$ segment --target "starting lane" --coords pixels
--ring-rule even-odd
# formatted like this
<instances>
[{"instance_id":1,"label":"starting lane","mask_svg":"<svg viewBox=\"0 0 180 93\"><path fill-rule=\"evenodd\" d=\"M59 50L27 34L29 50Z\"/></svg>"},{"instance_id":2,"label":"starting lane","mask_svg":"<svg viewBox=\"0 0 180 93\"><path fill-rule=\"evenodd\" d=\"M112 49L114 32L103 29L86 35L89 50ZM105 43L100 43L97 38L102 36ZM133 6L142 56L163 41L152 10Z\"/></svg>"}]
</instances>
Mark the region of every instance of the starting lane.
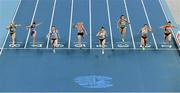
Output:
<instances>
[{"instance_id":1,"label":"starting lane","mask_svg":"<svg viewBox=\"0 0 180 93\"><path fill-rule=\"evenodd\" d=\"M68 42L69 38L68 40L69 35L68 34L70 22L71 8L71 3L72 5L71 1L73 0L56 0L56 5L54 13L53 21L52 25L56 26L56 28L57 28L60 35L60 40L58 41L62 43L59 44L65 46L62 48L67 48L68 46ZM48 48L51 48L51 42L49 42Z\"/></svg>"},{"instance_id":2,"label":"starting lane","mask_svg":"<svg viewBox=\"0 0 180 93\"><path fill-rule=\"evenodd\" d=\"M92 48L97 48L97 42L100 42L98 41L98 37L96 37L96 35L101 26L104 26L106 31L107 31L107 35L106 40L107 48L112 48L112 43L110 32L110 27L108 19L108 10L107 10L108 8L106 0L100 1L102 0L98 0L96 1L92 0Z\"/></svg>"},{"instance_id":3,"label":"starting lane","mask_svg":"<svg viewBox=\"0 0 180 93\"><path fill-rule=\"evenodd\" d=\"M90 35L89 20L90 22L89 15L90 17L89 10L89 0L74 0L73 5L73 9L72 20L72 24L77 24L79 22L83 22L84 26L85 30L86 28L87 34L87 35L85 34L83 38L80 40L82 40L82 44L80 45L77 44L78 39L77 38L77 34L78 32L76 28L72 28L71 31L69 38L70 36L70 48L82 47L81 46L84 48L84 47L89 48L90 46L89 37L90 39Z\"/></svg>"},{"instance_id":4,"label":"starting lane","mask_svg":"<svg viewBox=\"0 0 180 93\"><path fill-rule=\"evenodd\" d=\"M111 17L112 29L113 34L114 48L124 48L122 47L127 48L132 48L133 46L132 40L133 36L131 34L130 28L128 24L125 26L127 26L126 31L127 29L125 37L125 42L121 42L122 40L121 41L121 36L118 28L117 27L117 23L119 19L119 18L121 15L125 15L127 20L127 15L124 3L122 1L118 0L109 0L109 4Z\"/></svg>"},{"instance_id":5,"label":"starting lane","mask_svg":"<svg viewBox=\"0 0 180 93\"><path fill-rule=\"evenodd\" d=\"M135 44L137 48L141 48L140 46L142 45L139 43L141 39L141 35L139 33L141 28L144 24L148 24L148 19L145 14L145 12L143 8L141 0L133 0L133 4L131 0L126 0L127 4L127 9L132 12L129 12L130 21L131 19L132 28L134 35ZM153 39L150 33L148 33L148 44L152 44L150 45L152 48L156 48L155 47L154 43L149 43L154 41L153 40Z\"/></svg>"},{"instance_id":6,"label":"starting lane","mask_svg":"<svg viewBox=\"0 0 180 93\"><path fill-rule=\"evenodd\" d=\"M46 47L46 43L47 41L46 36L49 31L49 26L51 22L52 11L53 11L54 0L40 0L38 5L37 8L34 19L31 20L34 20L38 23L42 23L36 28L37 34L37 36L36 40L37 40L35 45L33 45L32 41L32 37L30 36L28 40L27 46L26 48L30 47L31 48L36 47L40 48L44 48ZM47 3L48 5L48 6L46 5ZM44 11L45 10L47 11Z\"/></svg>"}]
</instances>

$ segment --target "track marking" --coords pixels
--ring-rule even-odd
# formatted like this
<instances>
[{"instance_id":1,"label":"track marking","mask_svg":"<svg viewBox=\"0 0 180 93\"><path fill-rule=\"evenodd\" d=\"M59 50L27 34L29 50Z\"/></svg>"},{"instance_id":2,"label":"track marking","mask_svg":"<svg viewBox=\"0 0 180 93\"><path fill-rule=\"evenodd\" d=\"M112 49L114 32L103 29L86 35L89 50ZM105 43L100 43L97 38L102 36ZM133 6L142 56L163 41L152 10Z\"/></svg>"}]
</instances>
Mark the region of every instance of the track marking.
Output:
<instances>
[{"instance_id":1,"label":"track marking","mask_svg":"<svg viewBox=\"0 0 180 93\"><path fill-rule=\"evenodd\" d=\"M150 28L151 30L152 28L152 27L149 19L145 5L143 0L141 0L141 1L144 11L148 24ZM151 32L153 39L156 49L158 49L157 43L153 32Z\"/></svg>"},{"instance_id":2,"label":"track marking","mask_svg":"<svg viewBox=\"0 0 180 93\"><path fill-rule=\"evenodd\" d=\"M133 47L135 50L136 48L135 43L132 30L131 24L129 24L130 31L132 39ZM124 3L127 16L129 22L131 23L129 16L129 14L127 6L126 0L124 0Z\"/></svg>"},{"instance_id":3,"label":"track marking","mask_svg":"<svg viewBox=\"0 0 180 93\"><path fill-rule=\"evenodd\" d=\"M40 48L44 45L41 44L33 45L33 44L30 46Z\"/></svg>"},{"instance_id":4,"label":"track marking","mask_svg":"<svg viewBox=\"0 0 180 93\"><path fill-rule=\"evenodd\" d=\"M30 24L31 26L34 20L37 9L39 2L39 0L37 0L36 4L33 15L31 22L32 23ZM28 33L25 44L24 48L28 47L27 46L27 45L29 38L30 34L30 30L29 28Z\"/></svg>"},{"instance_id":5,"label":"track marking","mask_svg":"<svg viewBox=\"0 0 180 93\"><path fill-rule=\"evenodd\" d=\"M169 19L167 16L167 15L164 8L162 4L162 2L163 1L159 0L160 5L166 19L167 22ZM174 38L176 42L176 45L177 43L178 44L177 39L174 33L173 30L171 30L173 33L172 33ZM180 47L178 47L178 50L180 50ZM177 46L178 46L178 45L177 45Z\"/></svg>"},{"instance_id":6,"label":"track marking","mask_svg":"<svg viewBox=\"0 0 180 93\"><path fill-rule=\"evenodd\" d=\"M129 48L129 45L127 44L118 44L117 47L122 48Z\"/></svg>"},{"instance_id":7,"label":"track marking","mask_svg":"<svg viewBox=\"0 0 180 93\"><path fill-rule=\"evenodd\" d=\"M89 24L90 28L90 50L92 47L92 2L93 1L89 0L89 18L90 26Z\"/></svg>"},{"instance_id":8,"label":"track marking","mask_svg":"<svg viewBox=\"0 0 180 93\"><path fill-rule=\"evenodd\" d=\"M14 44L14 47L13 46L12 44L9 44L9 47L14 48L15 46L16 48L22 46L19 44Z\"/></svg>"},{"instance_id":9,"label":"track marking","mask_svg":"<svg viewBox=\"0 0 180 93\"><path fill-rule=\"evenodd\" d=\"M51 21L49 29L49 34L51 32L51 28L54 20L54 16L56 8L56 1L58 0L54 0L53 11L52 12ZM50 37L48 37L46 48L48 48L49 47Z\"/></svg>"},{"instance_id":10,"label":"track marking","mask_svg":"<svg viewBox=\"0 0 180 93\"><path fill-rule=\"evenodd\" d=\"M166 45L162 44L161 47L166 48L172 48L172 45Z\"/></svg>"},{"instance_id":11,"label":"track marking","mask_svg":"<svg viewBox=\"0 0 180 93\"><path fill-rule=\"evenodd\" d=\"M68 48L70 48L71 44L71 36L72 24L73 13L74 7L74 0L72 0L71 7L71 13L70 20L69 33L69 37Z\"/></svg>"},{"instance_id":12,"label":"track marking","mask_svg":"<svg viewBox=\"0 0 180 93\"><path fill-rule=\"evenodd\" d=\"M76 44L73 46L77 48L82 47L80 48L85 47L87 46L85 44L81 44L79 47L79 44Z\"/></svg>"},{"instance_id":13,"label":"track marking","mask_svg":"<svg viewBox=\"0 0 180 93\"><path fill-rule=\"evenodd\" d=\"M6 35L5 40L3 44L0 52L0 56L1 56L6 43L10 32L9 30ZM18 11L21 3L23 1L21 0L20 0L16 9L15 8L15 13L12 19L12 23L14 21Z\"/></svg>"},{"instance_id":14,"label":"track marking","mask_svg":"<svg viewBox=\"0 0 180 93\"><path fill-rule=\"evenodd\" d=\"M129 47L130 42L116 42L116 46L119 48L129 48L130 46Z\"/></svg>"},{"instance_id":15,"label":"track marking","mask_svg":"<svg viewBox=\"0 0 180 93\"><path fill-rule=\"evenodd\" d=\"M145 44L147 45L144 47L149 48L152 46L150 44ZM140 48L142 48L142 45L140 45Z\"/></svg>"},{"instance_id":16,"label":"track marking","mask_svg":"<svg viewBox=\"0 0 180 93\"><path fill-rule=\"evenodd\" d=\"M102 50L102 47L98 44L97 43L96 48L101 48ZM107 45L106 44L104 48L107 48L109 46Z\"/></svg>"},{"instance_id":17,"label":"track marking","mask_svg":"<svg viewBox=\"0 0 180 93\"><path fill-rule=\"evenodd\" d=\"M111 19L109 8L109 0L106 0L107 7L108 17L109 25L110 31L111 41L112 49L114 49L113 38L112 32Z\"/></svg>"}]
</instances>

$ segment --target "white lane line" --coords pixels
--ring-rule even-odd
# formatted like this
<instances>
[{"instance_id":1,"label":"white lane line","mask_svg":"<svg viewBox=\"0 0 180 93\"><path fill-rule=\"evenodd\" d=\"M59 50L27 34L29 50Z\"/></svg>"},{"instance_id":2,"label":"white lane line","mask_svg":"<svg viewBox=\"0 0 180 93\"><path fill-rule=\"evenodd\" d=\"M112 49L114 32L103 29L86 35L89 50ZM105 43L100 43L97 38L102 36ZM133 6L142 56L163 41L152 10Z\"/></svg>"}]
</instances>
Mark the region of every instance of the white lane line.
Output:
<instances>
[{"instance_id":1,"label":"white lane line","mask_svg":"<svg viewBox=\"0 0 180 93\"><path fill-rule=\"evenodd\" d=\"M1 56L6 43L10 32L9 30L7 33L4 41L0 52L0 56ZM23 1L21 0L20 0L16 9L15 8L15 13L12 19L12 23L14 21L18 11L21 3Z\"/></svg>"},{"instance_id":2,"label":"white lane line","mask_svg":"<svg viewBox=\"0 0 180 93\"><path fill-rule=\"evenodd\" d=\"M51 28L53 24L55 11L56 9L56 1L58 0L54 0L53 11L52 12L51 21L49 29L49 34L51 32ZM49 47L50 37L48 37L46 48L48 48Z\"/></svg>"},{"instance_id":3,"label":"white lane line","mask_svg":"<svg viewBox=\"0 0 180 93\"><path fill-rule=\"evenodd\" d=\"M71 37L72 25L73 12L74 6L74 0L72 0L71 7L71 13L70 20L69 33L69 37L68 48L72 47L71 46Z\"/></svg>"},{"instance_id":4,"label":"white lane line","mask_svg":"<svg viewBox=\"0 0 180 93\"><path fill-rule=\"evenodd\" d=\"M90 50L92 47L92 2L93 1L89 0L89 18L90 26L89 24L90 28Z\"/></svg>"},{"instance_id":5,"label":"white lane line","mask_svg":"<svg viewBox=\"0 0 180 93\"><path fill-rule=\"evenodd\" d=\"M136 49L135 43L133 35L132 28L131 24L129 24L131 36L132 38L133 48ZM129 16L129 14L127 6L126 0L124 0L124 3L127 16L128 20L128 22L132 23L131 22Z\"/></svg>"},{"instance_id":6,"label":"white lane line","mask_svg":"<svg viewBox=\"0 0 180 93\"><path fill-rule=\"evenodd\" d=\"M109 6L109 0L106 0L107 7L108 17L109 25L110 29L110 33L111 41L112 49L114 49L113 38L112 32L111 19L110 13L109 9L110 11Z\"/></svg>"},{"instance_id":7,"label":"white lane line","mask_svg":"<svg viewBox=\"0 0 180 93\"><path fill-rule=\"evenodd\" d=\"M148 24L150 28L151 30L152 28L152 27L149 19L145 5L143 0L141 0L141 1L144 11ZM152 31L152 35L153 39L156 49L158 49L157 43L153 32Z\"/></svg>"},{"instance_id":8,"label":"white lane line","mask_svg":"<svg viewBox=\"0 0 180 93\"><path fill-rule=\"evenodd\" d=\"M33 15L31 22L32 23L30 24L31 26L34 20L37 9L39 2L39 0L37 0L36 4ZM30 28L28 32L28 33L25 44L24 48L28 47L27 46L28 40L29 40L30 32Z\"/></svg>"},{"instance_id":9,"label":"white lane line","mask_svg":"<svg viewBox=\"0 0 180 93\"><path fill-rule=\"evenodd\" d=\"M163 12L167 22L169 20L165 11L164 6L163 8L162 2L163 1L159 0L159 2ZM176 42L176 45L177 43L178 44L177 39L174 33L173 30L171 30L173 33L172 33L174 38ZM180 50L180 47L177 48ZM177 45L177 46L178 46L178 45Z\"/></svg>"}]
</instances>

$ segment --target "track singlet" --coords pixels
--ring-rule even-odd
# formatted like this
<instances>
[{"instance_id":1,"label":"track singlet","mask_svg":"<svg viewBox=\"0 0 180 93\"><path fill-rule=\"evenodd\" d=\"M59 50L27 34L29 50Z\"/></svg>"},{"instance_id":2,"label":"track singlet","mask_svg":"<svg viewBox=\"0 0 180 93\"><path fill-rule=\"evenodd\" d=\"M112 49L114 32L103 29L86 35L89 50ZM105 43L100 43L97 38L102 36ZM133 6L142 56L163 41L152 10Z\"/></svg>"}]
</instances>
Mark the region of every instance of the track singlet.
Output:
<instances>
[{"instance_id":1,"label":"track singlet","mask_svg":"<svg viewBox=\"0 0 180 93\"><path fill-rule=\"evenodd\" d=\"M180 45L180 31L178 31L176 35L177 40L179 47Z\"/></svg>"}]
</instances>

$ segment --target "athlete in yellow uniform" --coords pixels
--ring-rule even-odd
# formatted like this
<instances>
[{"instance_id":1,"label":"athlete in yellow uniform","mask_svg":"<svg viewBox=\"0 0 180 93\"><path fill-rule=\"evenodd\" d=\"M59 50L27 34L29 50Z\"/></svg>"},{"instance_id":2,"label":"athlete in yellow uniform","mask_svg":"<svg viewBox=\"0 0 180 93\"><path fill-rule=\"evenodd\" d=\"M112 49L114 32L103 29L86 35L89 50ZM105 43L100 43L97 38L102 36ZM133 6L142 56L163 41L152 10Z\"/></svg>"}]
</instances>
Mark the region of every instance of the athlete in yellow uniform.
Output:
<instances>
[{"instance_id":1,"label":"athlete in yellow uniform","mask_svg":"<svg viewBox=\"0 0 180 93\"><path fill-rule=\"evenodd\" d=\"M121 15L118 21L117 25L121 36L122 42L126 41L124 40L126 33L126 23L129 23L126 19L124 15Z\"/></svg>"},{"instance_id":2,"label":"athlete in yellow uniform","mask_svg":"<svg viewBox=\"0 0 180 93\"><path fill-rule=\"evenodd\" d=\"M14 47L15 45L16 32L16 28L19 26L22 26L20 25L15 24L15 22L13 22L11 23L7 26L7 28L10 32L10 36L11 36L12 43L11 47Z\"/></svg>"}]
</instances>

